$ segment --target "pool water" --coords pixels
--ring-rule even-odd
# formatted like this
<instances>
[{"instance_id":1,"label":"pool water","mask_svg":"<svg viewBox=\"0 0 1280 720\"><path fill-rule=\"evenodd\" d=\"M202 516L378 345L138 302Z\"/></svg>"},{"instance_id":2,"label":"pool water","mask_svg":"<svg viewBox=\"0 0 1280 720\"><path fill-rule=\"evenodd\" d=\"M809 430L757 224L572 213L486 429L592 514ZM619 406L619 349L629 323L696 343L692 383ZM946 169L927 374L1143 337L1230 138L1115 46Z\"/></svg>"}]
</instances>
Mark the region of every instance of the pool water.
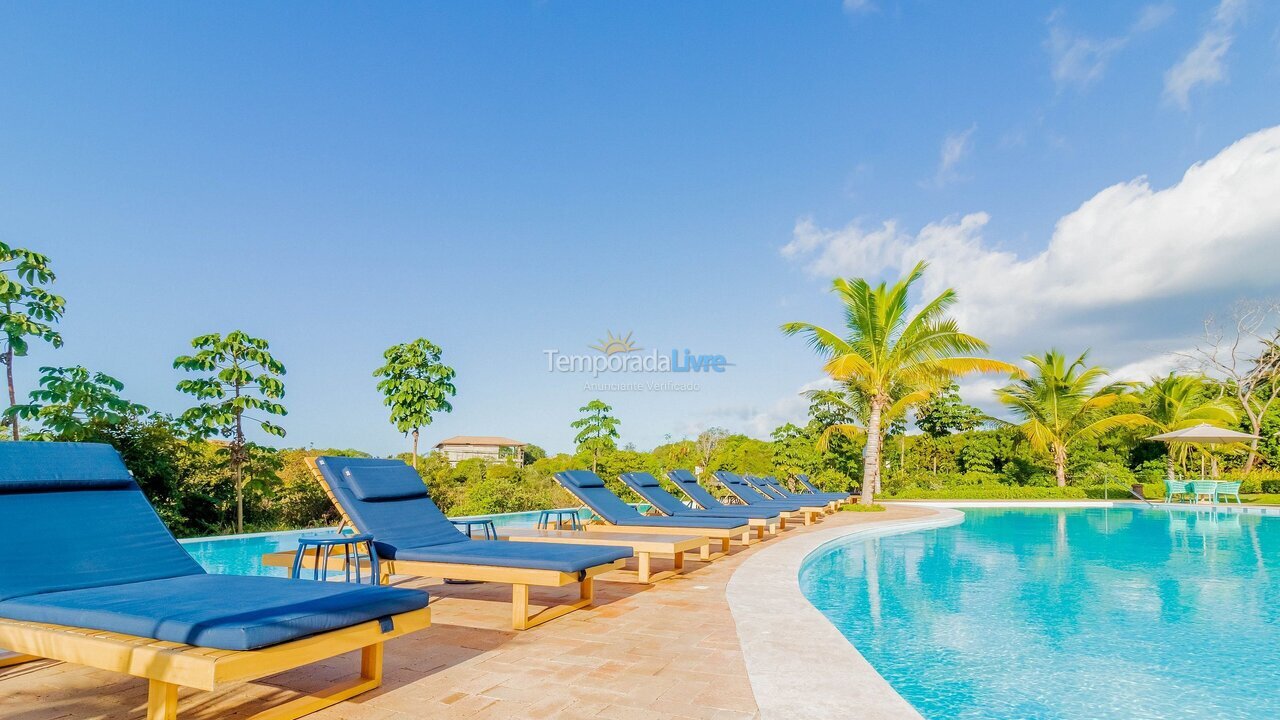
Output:
<instances>
[{"instance_id":1,"label":"pool water","mask_svg":"<svg viewBox=\"0 0 1280 720\"><path fill-rule=\"evenodd\" d=\"M1089 509L966 509L962 525L826 546L809 558L801 572L802 591L925 718L1110 720L1124 718L1276 718L1280 710L1280 519L1209 510Z\"/></svg>"},{"instance_id":2,"label":"pool water","mask_svg":"<svg viewBox=\"0 0 1280 720\"><path fill-rule=\"evenodd\" d=\"M180 541L184 548L210 573L223 574L288 576L288 568L268 567L262 564L261 557L269 552L297 550L298 538L332 534L336 528L320 528L315 529L189 539ZM540 515L538 511L463 518L456 519L491 519L499 533L504 528L534 527ZM592 514L584 508L579 510L579 516L586 522ZM481 530L474 528L477 535ZM648 506L640 506L643 511Z\"/></svg>"}]
</instances>

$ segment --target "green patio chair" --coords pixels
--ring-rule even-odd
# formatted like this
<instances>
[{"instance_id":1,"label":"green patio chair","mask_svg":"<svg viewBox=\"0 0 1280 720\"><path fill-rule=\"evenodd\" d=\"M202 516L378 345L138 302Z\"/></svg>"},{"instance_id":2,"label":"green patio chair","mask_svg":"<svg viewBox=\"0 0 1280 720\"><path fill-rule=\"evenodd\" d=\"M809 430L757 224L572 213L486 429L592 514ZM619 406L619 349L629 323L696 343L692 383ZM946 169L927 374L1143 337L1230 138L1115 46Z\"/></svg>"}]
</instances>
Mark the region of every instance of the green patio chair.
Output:
<instances>
[{"instance_id":1,"label":"green patio chair","mask_svg":"<svg viewBox=\"0 0 1280 720\"><path fill-rule=\"evenodd\" d=\"M1185 496L1191 492L1188 488L1189 483L1182 481L1165 479L1165 503L1172 503L1175 495Z\"/></svg>"},{"instance_id":2,"label":"green patio chair","mask_svg":"<svg viewBox=\"0 0 1280 720\"><path fill-rule=\"evenodd\" d=\"M1241 504L1239 493L1241 482L1235 481L1233 482L1217 482L1215 494L1219 498L1226 496L1234 497L1237 504Z\"/></svg>"},{"instance_id":3,"label":"green patio chair","mask_svg":"<svg viewBox=\"0 0 1280 720\"><path fill-rule=\"evenodd\" d=\"M1220 483L1209 480L1198 480L1187 483L1188 492L1192 497L1194 502L1199 502L1200 496L1208 496L1211 503L1217 503L1218 487Z\"/></svg>"}]
</instances>

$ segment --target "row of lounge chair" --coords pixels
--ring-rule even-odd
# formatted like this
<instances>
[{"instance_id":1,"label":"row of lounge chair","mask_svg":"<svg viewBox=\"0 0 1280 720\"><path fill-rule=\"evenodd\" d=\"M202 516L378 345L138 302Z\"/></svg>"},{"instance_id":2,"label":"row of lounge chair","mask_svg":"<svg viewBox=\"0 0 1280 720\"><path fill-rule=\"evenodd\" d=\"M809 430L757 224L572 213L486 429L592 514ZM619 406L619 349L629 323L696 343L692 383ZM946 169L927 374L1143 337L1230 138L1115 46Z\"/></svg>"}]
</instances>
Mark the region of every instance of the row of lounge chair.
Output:
<instances>
[{"instance_id":1,"label":"row of lounge chair","mask_svg":"<svg viewBox=\"0 0 1280 720\"><path fill-rule=\"evenodd\" d=\"M790 517L809 523L845 496L819 493L803 478L808 493L791 493L774 480L716 473L718 479L743 505L724 505L687 471L673 471L668 477L691 501L684 504L649 473L629 473L621 479L663 515L645 516L612 492L594 472L568 471L555 478L594 512L599 521L580 533L560 531L538 543L474 539L460 531L433 503L419 474L402 461L364 458L322 457L309 460L312 472L340 512L345 525L372 537L379 570L378 586L284 578L210 575L190 557L160 520L114 450L108 445L70 443L0 442L0 512L8 521L12 546L0 577L0 645L27 658L46 658L129 674L149 680L148 720L175 720L179 686L210 690L223 683L252 680L360 649L360 669L355 678L271 709L262 716L283 720L300 717L376 687L381 683L383 642L429 626L428 592L385 586L394 574L512 584L512 627L523 630L592 603L594 578L619 568L641 547L641 580L657 579L648 572L649 539L667 538L679 571L686 548L708 561L728 552L733 539L746 545L781 531ZM579 600L530 615L529 586L559 587L579 584ZM721 542L720 553L709 552L711 541Z\"/></svg>"}]
</instances>

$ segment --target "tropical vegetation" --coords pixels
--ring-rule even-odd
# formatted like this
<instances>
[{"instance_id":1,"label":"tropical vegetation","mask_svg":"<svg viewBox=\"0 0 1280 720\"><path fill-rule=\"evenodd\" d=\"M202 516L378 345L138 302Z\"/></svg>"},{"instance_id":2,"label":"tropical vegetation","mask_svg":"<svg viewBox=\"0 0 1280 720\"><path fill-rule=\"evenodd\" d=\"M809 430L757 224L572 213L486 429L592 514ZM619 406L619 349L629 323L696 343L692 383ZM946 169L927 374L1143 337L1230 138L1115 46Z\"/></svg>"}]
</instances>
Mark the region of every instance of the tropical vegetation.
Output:
<instances>
[{"instance_id":1,"label":"tropical vegetation","mask_svg":"<svg viewBox=\"0 0 1280 720\"><path fill-rule=\"evenodd\" d=\"M450 411L456 372L441 362L442 350L423 338L387 349L367 391L381 394L396 427L416 439L402 458L414 463L440 507L450 515L475 515L574 505L574 500L553 481L555 471L592 466L617 493L630 493L617 479L621 472L689 469L704 476L717 470L776 475L785 481L806 474L824 490L863 491L857 509L874 510L870 498L1050 499L1121 496L1135 486L1154 496L1167 476L1196 474L1209 449L1195 445L1154 443L1146 437L1205 423L1258 435L1256 446L1226 446L1212 456L1212 472L1242 481L1245 496L1280 503L1280 346L1277 314L1248 304L1231 331L1215 335L1187 358L1193 367L1138 383L1117 382L1087 357L1052 351L1025 357L1025 368L983 356L986 344L962 331L948 314L956 295L946 290L911 313L910 291L925 269L922 264L893 285L846 278L833 283L846 321L839 334L812 323L788 323L783 332L804 336L819 354L831 386L808 392L805 418L779 425L764 440L714 426L643 451L621 441L622 419L602 399L552 410L577 432L573 452L551 453L528 446L522 459L472 460L452 464L438 452L417 456L416 435L437 413ZM3 415L11 437L110 443L118 449L134 477L175 533L184 536L329 525L336 521L332 505L311 477L304 459L319 454L367 455L355 448L272 448L251 438L284 438L284 366L264 339L238 331L195 337L192 354L179 356L173 366L190 374L177 387L196 402L175 418L127 400L124 384L110 374L76 365L42 367L39 383L22 403L9 373L10 402ZM56 325L66 304L47 289L55 278L44 255L0 244L0 355L10 370L34 338L61 347ZM1007 419L992 418L960 397L955 378L978 372L1007 373L1010 379L995 395Z\"/></svg>"}]
</instances>

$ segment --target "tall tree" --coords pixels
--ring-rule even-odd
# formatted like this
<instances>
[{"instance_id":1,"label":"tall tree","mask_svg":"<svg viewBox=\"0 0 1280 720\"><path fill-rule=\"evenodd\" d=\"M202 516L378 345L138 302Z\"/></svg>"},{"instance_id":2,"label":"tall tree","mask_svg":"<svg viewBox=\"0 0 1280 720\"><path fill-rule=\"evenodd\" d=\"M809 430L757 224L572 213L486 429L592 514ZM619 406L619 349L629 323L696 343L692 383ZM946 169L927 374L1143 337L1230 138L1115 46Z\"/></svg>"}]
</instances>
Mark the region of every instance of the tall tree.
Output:
<instances>
[{"instance_id":1,"label":"tall tree","mask_svg":"<svg viewBox=\"0 0 1280 720\"><path fill-rule=\"evenodd\" d=\"M224 336L216 333L200 336L191 341L196 354L179 356L173 363L175 368L195 373L205 373L203 377L181 380L177 389L204 401L182 413L180 421L194 437L207 438L218 435L229 440L226 448L228 464L234 484L236 503L236 530L243 533L245 472L250 459L250 451L244 429L246 421L255 424L267 435L285 437L285 430L267 419L253 415L282 416L288 413L279 401L284 397L285 387L281 378L286 372L284 365L271 355L268 342L237 330Z\"/></svg>"},{"instance_id":2,"label":"tall tree","mask_svg":"<svg viewBox=\"0 0 1280 720\"><path fill-rule=\"evenodd\" d=\"M1188 354L1204 373L1221 379L1224 392L1232 396L1243 411L1252 435L1260 436L1264 420L1271 407L1280 396L1280 339L1275 326L1280 315L1280 303L1248 301L1237 304L1233 311L1233 322L1227 329L1220 326L1212 317L1206 320L1204 341ZM1249 473L1256 463L1259 440L1255 438L1250 445L1250 451L1242 471Z\"/></svg>"},{"instance_id":3,"label":"tall tree","mask_svg":"<svg viewBox=\"0 0 1280 720\"><path fill-rule=\"evenodd\" d=\"M13 371L15 357L26 356L29 348L29 337L49 342L53 347L62 347L62 337L52 327L64 314L65 300L42 287L52 284L55 279L48 256L25 249L14 248L0 241L0 330L4 344L0 359L6 367L9 403L10 410L17 405L17 399ZM10 423L13 440L19 440L19 414L11 411L7 416Z\"/></svg>"},{"instance_id":4,"label":"tall tree","mask_svg":"<svg viewBox=\"0 0 1280 720\"><path fill-rule=\"evenodd\" d=\"M1173 432L1204 424L1229 427L1237 423L1237 415L1230 402L1225 397L1214 397L1207 386L1205 377L1181 376L1171 373L1167 376L1153 378L1148 386L1145 412L1159 433ZM1167 475L1171 481L1175 474L1175 455L1186 452L1186 443L1170 443L1167 456Z\"/></svg>"},{"instance_id":5,"label":"tall tree","mask_svg":"<svg viewBox=\"0 0 1280 720\"><path fill-rule=\"evenodd\" d=\"M977 408L964 403L960 396L958 386L952 382L916 409L916 426L931 438L938 438L957 432L963 432L977 428L987 421L987 415Z\"/></svg>"},{"instance_id":6,"label":"tall tree","mask_svg":"<svg viewBox=\"0 0 1280 720\"><path fill-rule=\"evenodd\" d=\"M717 449L729 435L728 431L719 427L711 427L701 432L695 440L695 447L698 454L699 464L703 472L709 472L713 458Z\"/></svg>"},{"instance_id":7,"label":"tall tree","mask_svg":"<svg viewBox=\"0 0 1280 720\"><path fill-rule=\"evenodd\" d=\"M572 422L570 426L579 431L575 439L580 449L590 450L592 454L592 471L596 472L601 451L616 448L615 440L619 437L618 428L620 421L611 415L612 407L598 399L593 399L578 410L585 415Z\"/></svg>"},{"instance_id":8,"label":"tall tree","mask_svg":"<svg viewBox=\"0 0 1280 720\"><path fill-rule=\"evenodd\" d=\"M373 372L374 377L381 378L376 387L384 395L384 404L391 409L390 420L401 433L411 434L413 465L417 469L419 456L418 449L420 428L431 423L435 414L451 412L452 408L449 398L457 395L453 381L456 375L455 370L441 362L443 350L425 338L420 338L411 342L392 346L384 352L384 365Z\"/></svg>"},{"instance_id":9,"label":"tall tree","mask_svg":"<svg viewBox=\"0 0 1280 720\"><path fill-rule=\"evenodd\" d=\"M1095 438L1113 429L1149 425L1153 422L1141 413L1106 414L1127 394L1129 383L1100 384L1106 375L1106 369L1087 365L1087 351L1069 364L1062 352L1051 350L1042 356L1029 355L1024 358L1035 368L1032 374L996 391L996 397L1023 421L1017 426L1035 451L1049 455L1053 463L1058 487L1065 487L1068 453L1074 443Z\"/></svg>"},{"instance_id":10,"label":"tall tree","mask_svg":"<svg viewBox=\"0 0 1280 720\"><path fill-rule=\"evenodd\" d=\"M910 314L909 294L913 284L922 276L928 264L922 262L892 285L882 283L874 287L864 278L835 279L832 286L844 305L845 327L843 335L811 323L795 322L781 326L784 334L805 336L812 348L825 358L824 372L864 398L868 406L861 501L870 505L879 480L882 437L885 412L896 402L921 403L957 376L982 372L1021 373L1016 366L989 358L965 355L987 349L984 341L960 331L957 322L946 314L956 301L956 292L949 288L922 306L914 315Z\"/></svg>"},{"instance_id":11,"label":"tall tree","mask_svg":"<svg viewBox=\"0 0 1280 720\"><path fill-rule=\"evenodd\" d=\"M113 377L101 372L92 372L81 366L67 367L41 367L40 388L29 393L30 403L11 406L5 413L6 418L13 416L30 421L37 421L43 426L38 436L43 439L82 440L92 432L91 424L114 425L147 412L147 407L123 399L119 394L123 389L123 383Z\"/></svg>"}]
</instances>

